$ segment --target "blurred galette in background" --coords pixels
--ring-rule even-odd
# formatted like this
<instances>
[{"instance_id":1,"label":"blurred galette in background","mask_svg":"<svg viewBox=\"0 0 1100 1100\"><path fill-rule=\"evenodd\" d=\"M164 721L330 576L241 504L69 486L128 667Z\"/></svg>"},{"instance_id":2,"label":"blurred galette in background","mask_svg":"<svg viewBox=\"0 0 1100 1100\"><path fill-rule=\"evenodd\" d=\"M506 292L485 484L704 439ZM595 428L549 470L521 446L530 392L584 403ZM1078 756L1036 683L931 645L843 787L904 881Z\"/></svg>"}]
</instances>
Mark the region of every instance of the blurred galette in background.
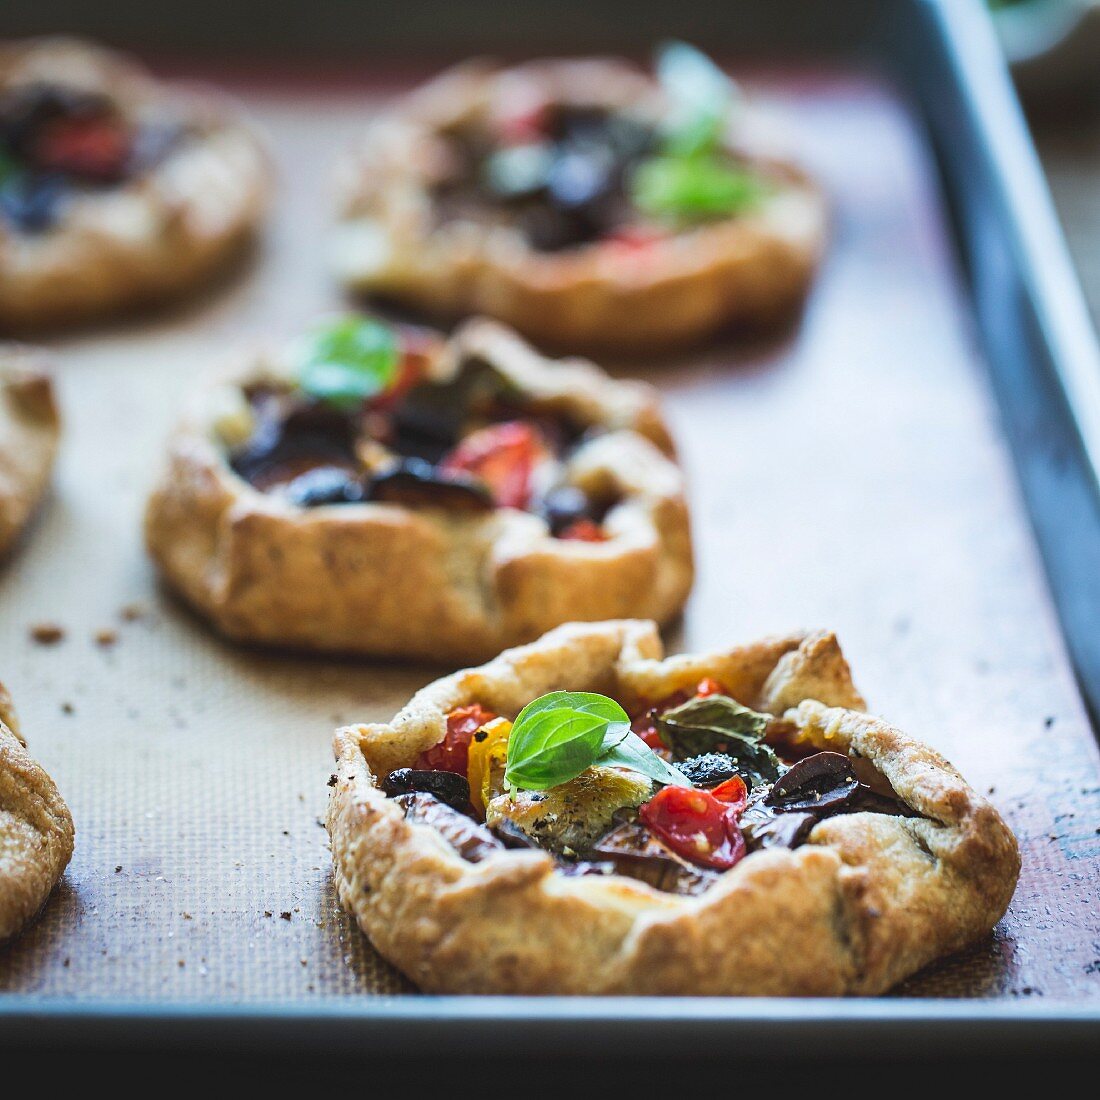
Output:
<instances>
[{"instance_id":1,"label":"blurred galette in background","mask_svg":"<svg viewBox=\"0 0 1100 1100\"><path fill-rule=\"evenodd\" d=\"M33 352L10 345L0 345L0 556L10 548L30 518L48 486L60 434L60 419L50 378Z\"/></svg>"},{"instance_id":2,"label":"blurred galette in background","mask_svg":"<svg viewBox=\"0 0 1100 1100\"><path fill-rule=\"evenodd\" d=\"M376 292L443 315L484 312L554 346L637 352L694 341L734 322L762 324L787 316L802 298L824 245L826 216L822 195L803 171L752 146L752 113L735 84L708 59L686 44L673 43L658 55L656 80L619 60L544 60L507 69L478 60L448 71L376 119L340 168L334 261L342 281L355 291Z\"/></svg>"},{"instance_id":3,"label":"blurred galette in background","mask_svg":"<svg viewBox=\"0 0 1100 1100\"><path fill-rule=\"evenodd\" d=\"M36 39L0 47L0 329L21 330L76 323L166 298L203 283L236 254L254 231L265 207L269 167L257 140L232 107L211 94L163 87L132 61L98 47L71 39Z\"/></svg>"},{"instance_id":4,"label":"blurred galette in background","mask_svg":"<svg viewBox=\"0 0 1100 1100\"><path fill-rule=\"evenodd\" d=\"M352 315L324 322L285 349L253 352L235 376L204 393L171 442L168 466L148 505L146 531L149 549L168 581L224 633L236 639L320 650L462 662L485 658L564 621L646 615L666 624L682 609L693 581L693 564L683 481L653 387L610 378L589 361L545 359L509 330L489 320L471 320L449 339L428 330Z\"/></svg>"}]
</instances>

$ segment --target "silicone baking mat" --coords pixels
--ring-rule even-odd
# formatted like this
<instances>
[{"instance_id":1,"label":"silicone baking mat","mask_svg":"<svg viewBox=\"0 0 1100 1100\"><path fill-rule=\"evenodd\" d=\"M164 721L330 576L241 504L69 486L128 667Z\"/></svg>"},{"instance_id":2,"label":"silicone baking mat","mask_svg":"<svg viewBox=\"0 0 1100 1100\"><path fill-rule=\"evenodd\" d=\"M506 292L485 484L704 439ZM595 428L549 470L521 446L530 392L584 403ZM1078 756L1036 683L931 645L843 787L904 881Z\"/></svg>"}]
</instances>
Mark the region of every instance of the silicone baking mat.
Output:
<instances>
[{"instance_id":1,"label":"silicone baking mat","mask_svg":"<svg viewBox=\"0 0 1100 1100\"><path fill-rule=\"evenodd\" d=\"M1023 877L1008 916L988 940L906 983L901 995L1075 998L1100 995L1100 769L1016 490L962 296L932 164L912 119L884 86L847 73L758 73L753 85L775 108L830 194L834 212L832 248L800 324L779 335L631 368L662 388L690 478L700 580L670 649L704 649L802 626L835 628L873 709L940 748L1006 812L1023 846ZM231 83L267 133L279 171L279 192L267 236L252 263L200 300L147 322L100 329L56 343L66 434L54 492L30 536L0 574L0 675L13 691L31 747L56 778L77 820L77 852L60 888L30 932L0 956L0 990L24 994L164 1002L287 1001L412 991L377 955L336 905L323 826L332 728L343 721L386 718L436 671L252 652L221 642L159 589L140 545L140 512L174 414L192 383L223 351L255 335L286 334L339 301L322 264L329 163L379 97L378 86L293 86L241 78ZM44 623L62 627L64 639L47 647L31 636Z\"/></svg>"}]
</instances>

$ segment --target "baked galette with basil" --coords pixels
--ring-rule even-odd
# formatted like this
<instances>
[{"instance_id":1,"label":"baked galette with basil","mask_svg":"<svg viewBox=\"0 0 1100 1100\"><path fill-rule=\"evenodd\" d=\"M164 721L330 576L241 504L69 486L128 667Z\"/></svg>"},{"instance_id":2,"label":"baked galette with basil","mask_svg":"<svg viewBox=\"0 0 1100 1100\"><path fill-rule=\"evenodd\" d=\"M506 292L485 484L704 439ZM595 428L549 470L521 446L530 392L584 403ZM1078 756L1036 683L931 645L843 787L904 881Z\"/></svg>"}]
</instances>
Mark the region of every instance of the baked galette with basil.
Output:
<instances>
[{"instance_id":1,"label":"baked galette with basil","mask_svg":"<svg viewBox=\"0 0 1100 1100\"><path fill-rule=\"evenodd\" d=\"M495 322L472 320L448 340L428 331L354 315L323 323L284 349L258 354L231 378L205 391L174 437L166 471L148 505L146 528L150 551L169 583L224 633L236 639L310 649L460 662L479 661L568 620L643 614L665 623L682 609L694 574L683 482L653 388L637 382L612 380L590 362L547 360Z\"/></svg>"},{"instance_id":2,"label":"baked galette with basil","mask_svg":"<svg viewBox=\"0 0 1100 1100\"><path fill-rule=\"evenodd\" d=\"M391 721L338 730L328 819L339 897L381 954L427 990L449 993L751 995L877 995L931 961L987 934L1009 905L1020 867L1016 841L996 811L935 751L866 712L834 635L821 633L772 639L706 656L663 657L654 623L623 621L564 625L535 642L427 686Z\"/></svg>"},{"instance_id":3,"label":"baked galette with basil","mask_svg":"<svg viewBox=\"0 0 1100 1100\"><path fill-rule=\"evenodd\" d=\"M251 133L225 105L207 95L165 89L134 63L104 49L71 39L36 39L0 47L0 327L11 330L70 324L162 299L203 282L235 254L255 229L264 205L268 175L266 160Z\"/></svg>"},{"instance_id":4,"label":"baked galette with basil","mask_svg":"<svg viewBox=\"0 0 1100 1100\"><path fill-rule=\"evenodd\" d=\"M660 52L655 80L625 63L606 59L539 61L507 69L479 60L447 72L376 119L339 169L340 208L333 250L336 267L346 285L447 314L478 312L494 316L534 338L564 346L644 352L701 338L732 322L765 323L789 314L802 297L822 251L826 218L820 191L799 169L764 152L738 88L711 62L686 44L674 43Z\"/></svg>"},{"instance_id":5,"label":"baked galette with basil","mask_svg":"<svg viewBox=\"0 0 1100 1100\"><path fill-rule=\"evenodd\" d=\"M0 557L6 553L30 519L48 487L60 436L60 419L51 380L35 353L12 345L0 345Z\"/></svg>"}]
</instances>

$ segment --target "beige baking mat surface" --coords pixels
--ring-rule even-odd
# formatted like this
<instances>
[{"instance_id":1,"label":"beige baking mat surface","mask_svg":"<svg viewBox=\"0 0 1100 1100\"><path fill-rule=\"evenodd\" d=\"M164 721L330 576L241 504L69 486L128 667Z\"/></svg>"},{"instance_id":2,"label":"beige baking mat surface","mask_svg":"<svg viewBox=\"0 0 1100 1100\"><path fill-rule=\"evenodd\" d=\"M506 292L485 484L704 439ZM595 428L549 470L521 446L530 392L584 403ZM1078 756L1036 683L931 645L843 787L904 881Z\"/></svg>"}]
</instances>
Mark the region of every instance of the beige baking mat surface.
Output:
<instances>
[{"instance_id":1,"label":"beige baking mat surface","mask_svg":"<svg viewBox=\"0 0 1100 1100\"><path fill-rule=\"evenodd\" d=\"M904 113L879 87L819 73L767 79L762 84L781 107L836 204L833 250L799 329L773 342L710 351L639 371L664 389L691 482L700 564L699 583L673 647L701 649L806 625L837 629L873 709L942 749L979 789L991 791L1021 839L1025 870L1011 911L992 938L906 984L913 996L1080 997L1100 994L1100 768L1065 657L956 284L928 163ZM432 671L251 653L220 642L158 590L139 541L141 506L174 412L194 379L218 352L251 333L287 332L337 301L322 266L324 172L365 108L362 92L238 85L275 148L282 186L267 239L254 265L204 300L155 321L72 337L56 344L67 433L54 491L30 537L0 573L0 674L15 696L32 749L55 776L78 823L75 859L40 920L0 958L0 990L35 995L156 1001L281 1001L409 991L406 983L375 956L335 903L323 819L331 729L340 722L388 717ZM27 632L41 622L62 625L66 638L51 648L32 643ZM102 629L118 631L114 646L96 644ZM134 603L146 610L134 621L120 617Z\"/></svg>"}]
</instances>

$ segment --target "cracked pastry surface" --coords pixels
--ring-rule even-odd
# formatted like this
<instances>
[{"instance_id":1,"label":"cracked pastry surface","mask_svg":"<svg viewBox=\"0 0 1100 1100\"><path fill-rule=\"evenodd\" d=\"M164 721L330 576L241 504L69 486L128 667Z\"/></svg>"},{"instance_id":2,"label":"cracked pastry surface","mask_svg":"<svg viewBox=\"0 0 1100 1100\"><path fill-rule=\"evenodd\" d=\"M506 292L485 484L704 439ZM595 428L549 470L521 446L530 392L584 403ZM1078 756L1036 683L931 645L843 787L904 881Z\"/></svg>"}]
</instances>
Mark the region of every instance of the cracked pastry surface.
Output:
<instances>
[{"instance_id":1,"label":"cracked pastry surface","mask_svg":"<svg viewBox=\"0 0 1100 1100\"><path fill-rule=\"evenodd\" d=\"M74 835L72 818L52 779L29 755L19 732L11 699L4 686L0 683L0 944L16 935L41 909L59 880L72 855Z\"/></svg>"},{"instance_id":2,"label":"cracked pastry surface","mask_svg":"<svg viewBox=\"0 0 1100 1100\"><path fill-rule=\"evenodd\" d=\"M71 38L33 39L0 47L0 329L18 331L70 325L169 298L206 281L238 253L254 232L267 200L269 168L254 135L225 103L210 93L170 89L156 82L134 62L107 50Z\"/></svg>"},{"instance_id":3,"label":"cracked pastry surface","mask_svg":"<svg viewBox=\"0 0 1100 1100\"><path fill-rule=\"evenodd\" d=\"M678 120L679 132L668 133L678 108L671 90L623 62L606 59L540 61L508 68L485 61L469 62L445 73L375 119L338 169L339 208L332 253L338 275L354 291L379 293L446 316L474 312L492 315L535 339L564 348L643 352L693 342L733 323L766 324L790 314L802 298L823 250L826 230L825 204L813 180L754 137L753 111L706 61L696 58L717 97L737 98L728 115L702 104L704 137L696 119Z\"/></svg>"},{"instance_id":4,"label":"cracked pastry surface","mask_svg":"<svg viewBox=\"0 0 1100 1100\"><path fill-rule=\"evenodd\" d=\"M167 467L147 506L146 537L151 554L172 586L222 632L235 639L301 648L460 662L484 659L508 645L532 639L561 621L642 613L666 623L682 609L694 575L682 476L652 387L611 379L585 360L546 360L500 324L474 319L447 341L425 330L351 318L320 332L325 357L354 344L375 365L379 346L391 353L386 384L372 396L332 400L330 361L314 363L298 379L279 355L258 355L232 379L205 392L170 442ZM303 393L308 383L323 397Z\"/></svg>"},{"instance_id":5,"label":"cracked pastry surface","mask_svg":"<svg viewBox=\"0 0 1100 1100\"><path fill-rule=\"evenodd\" d=\"M339 897L381 954L427 991L450 993L834 996L879 994L928 963L985 935L1005 912L1019 873L1017 842L996 811L936 752L867 712L834 636L823 633L774 638L708 655L664 658L654 623L621 621L561 626L536 642L435 682L419 692L391 722L339 729L328 817ZM749 707L766 740L753 743L792 759L747 796L744 783L734 805L701 773L714 763L680 764L695 786L663 786L650 804L673 798L723 806L726 838L741 837L736 852L705 843L675 851L677 818L638 810L663 865L688 862L693 876L637 876L630 869L653 854L597 843L592 854L566 852L552 840L536 846L492 819L482 825L461 798L480 785L474 762L495 739L493 722L522 724L521 710L545 694L564 690L612 695L642 731L653 716L663 730L716 699L740 721ZM456 734L471 727L467 786L455 766ZM810 820L783 835L770 826L800 817ZM628 803L624 828L635 828L632 794L616 795ZM585 806L574 801L568 827Z\"/></svg>"},{"instance_id":6,"label":"cracked pastry surface","mask_svg":"<svg viewBox=\"0 0 1100 1100\"><path fill-rule=\"evenodd\" d=\"M35 353L10 345L0 345L0 557L8 551L29 520L48 485L56 453L60 431L60 421L50 378Z\"/></svg>"}]
</instances>

